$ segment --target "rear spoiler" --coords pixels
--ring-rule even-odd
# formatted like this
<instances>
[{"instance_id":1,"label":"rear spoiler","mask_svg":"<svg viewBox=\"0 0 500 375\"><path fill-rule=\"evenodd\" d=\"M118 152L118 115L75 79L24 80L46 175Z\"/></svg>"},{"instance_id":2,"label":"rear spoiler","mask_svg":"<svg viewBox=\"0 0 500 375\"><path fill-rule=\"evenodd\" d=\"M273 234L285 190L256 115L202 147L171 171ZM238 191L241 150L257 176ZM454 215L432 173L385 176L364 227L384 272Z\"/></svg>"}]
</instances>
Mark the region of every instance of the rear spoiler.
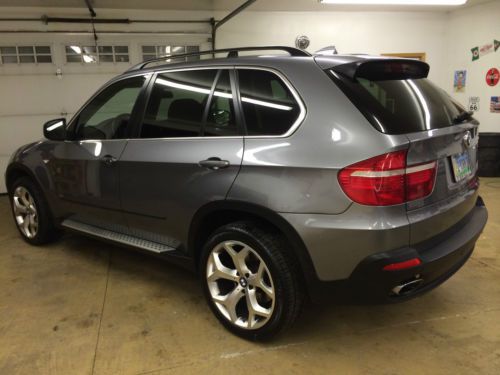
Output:
<instances>
[{"instance_id":1,"label":"rear spoiler","mask_svg":"<svg viewBox=\"0 0 500 375\"><path fill-rule=\"evenodd\" d=\"M354 80L357 78L364 78L372 81L412 79L427 78L430 68L427 63L416 60L404 59L365 59L338 65L331 67L330 70Z\"/></svg>"}]
</instances>

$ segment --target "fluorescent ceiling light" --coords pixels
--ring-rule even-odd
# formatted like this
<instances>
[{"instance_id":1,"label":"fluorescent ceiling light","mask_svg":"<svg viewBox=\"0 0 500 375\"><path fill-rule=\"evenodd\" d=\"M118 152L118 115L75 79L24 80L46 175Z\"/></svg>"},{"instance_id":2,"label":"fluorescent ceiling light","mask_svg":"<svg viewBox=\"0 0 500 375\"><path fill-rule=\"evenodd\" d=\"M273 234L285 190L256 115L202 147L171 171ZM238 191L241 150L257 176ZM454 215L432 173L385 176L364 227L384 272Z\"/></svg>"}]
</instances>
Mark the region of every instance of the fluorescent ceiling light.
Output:
<instances>
[{"instance_id":1,"label":"fluorescent ceiling light","mask_svg":"<svg viewBox=\"0 0 500 375\"><path fill-rule=\"evenodd\" d=\"M70 46L70 47L75 53L80 54L81 54L82 51L80 47L78 46L72 46L74 45Z\"/></svg>"},{"instance_id":2,"label":"fluorescent ceiling light","mask_svg":"<svg viewBox=\"0 0 500 375\"><path fill-rule=\"evenodd\" d=\"M52 125L47 128L47 131L51 131L63 125L64 124L63 121L60 121Z\"/></svg>"},{"instance_id":3,"label":"fluorescent ceiling light","mask_svg":"<svg viewBox=\"0 0 500 375\"><path fill-rule=\"evenodd\" d=\"M157 78L155 83L162 85L181 89L193 92L196 92L204 94L209 95L211 91L210 89L189 85L183 84L160 78ZM293 109L292 107L260 100L250 98L246 97L241 97L241 101L253 104L267 107L276 109L289 111ZM214 94L216 96L231 99L233 94L218 91L215 91Z\"/></svg>"},{"instance_id":4,"label":"fluorescent ceiling light","mask_svg":"<svg viewBox=\"0 0 500 375\"><path fill-rule=\"evenodd\" d=\"M293 109L292 107L273 103L245 97L241 97L241 101L253 104L272 108L277 109L289 111Z\"/></svg>"},{"instance_id":5,"label":"fluorescent ceiling light","mask_svg":"<svg viewBox=\"0 0 500 375\"><path fill-rule=\"evenodd\" d=\"M419 89L412 80L406 80L406 81L411 87L414 91L418 98L421 105L422 105L425 115L425 122L426 128L430 130L431 129L430 125L431 117L428 105L424 97Z\"/></svg>"},{"instance_id":6,"label":"fluorescent ceiling light","mask_svg":"<svg viewBox=\"0 0 500 375\"><path fill-rule=\"evenodd\" d=\"M178 83L171 81L159 78L154 82L158 84L181 89L189 91L196 92L209 95L211 91L210 89L203 88L184 84ZM232 99L232 94L218 91L214 91L214 95L220 97L231 99Z\"/></svg>"},{"instance_id":7,"label":"fluorescent ceiling light","mask_svg":"<svg viewBox=\"0 0 500 375\"><path fill-rule=\"evenodd\" d=\"M453 6L457 6L465 4L468 0L319 0L320 3L327 4L333 4L356 5L415 5L413 6L422 5L430 5Z\"/></svg>"},{"instance_id":8,"label":"fluorescent ceiling light","mask_svg":"<svg viewBox=\"0 0 500 375\"><path fill-rule=\"evenodd\" d=\"M96 61L95 57L92 57L94 56L84 54L83 57L84 62L87 63L95 63Z\"/></svg>"},{"instance_id":9,"label":"fluorescent ceiling light","mask_svg":"<svg viewBox=\"0 0 500 375\"><path fill-rule=\"evenodd\" d=\"M155 83L166 86L171 87L177 88L188 91L201 93L204 94L210 94L210 89L203 88L184 84L179 83L159 78L155 81Z\"/></svg>"}]
</instances>

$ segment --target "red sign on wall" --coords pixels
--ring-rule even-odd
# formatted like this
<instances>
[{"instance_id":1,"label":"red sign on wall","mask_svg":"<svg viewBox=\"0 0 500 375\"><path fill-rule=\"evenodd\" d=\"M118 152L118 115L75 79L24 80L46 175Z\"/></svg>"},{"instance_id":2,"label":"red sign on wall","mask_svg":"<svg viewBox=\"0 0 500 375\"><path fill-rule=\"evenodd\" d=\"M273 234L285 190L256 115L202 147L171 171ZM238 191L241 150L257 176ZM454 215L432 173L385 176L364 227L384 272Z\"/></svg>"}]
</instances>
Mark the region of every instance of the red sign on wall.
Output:
<instances>
[{"instance_id":1,"label":"red sign on wall","mask_svg":"<svg viewBox=\"0 0 500 375\"><path fill-rule=\"evenodd\" d=\"M486 81L489 86L494 86L498 83L500 78L500 74L499 70L495 68L490 68L492 69L489 69L486 75Z\"/></svg>"}]
</instances>

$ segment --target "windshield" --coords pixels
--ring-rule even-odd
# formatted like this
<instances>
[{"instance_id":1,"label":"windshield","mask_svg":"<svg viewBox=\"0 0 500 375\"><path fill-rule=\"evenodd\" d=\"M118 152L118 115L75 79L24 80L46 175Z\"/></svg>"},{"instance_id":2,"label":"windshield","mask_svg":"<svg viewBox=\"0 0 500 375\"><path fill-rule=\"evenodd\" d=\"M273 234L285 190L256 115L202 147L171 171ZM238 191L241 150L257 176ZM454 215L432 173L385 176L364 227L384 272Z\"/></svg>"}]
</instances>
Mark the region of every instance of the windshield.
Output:
<instances>
[{"instance_id":1,"label":"windshield","mask_svg":"<svg viewBox=\"0 0 500 375\"><path fill-rule=\"evenodd\" d=\"M329 74L341 89L364 115L377 130L387 134L402 134L429 130L451 126L458 115L466 110L455 101L444 91L425 78L400 80L380 80L372 81L365 78L358 78L354 81L330 70Z\"/></svg>"}]
</instances>

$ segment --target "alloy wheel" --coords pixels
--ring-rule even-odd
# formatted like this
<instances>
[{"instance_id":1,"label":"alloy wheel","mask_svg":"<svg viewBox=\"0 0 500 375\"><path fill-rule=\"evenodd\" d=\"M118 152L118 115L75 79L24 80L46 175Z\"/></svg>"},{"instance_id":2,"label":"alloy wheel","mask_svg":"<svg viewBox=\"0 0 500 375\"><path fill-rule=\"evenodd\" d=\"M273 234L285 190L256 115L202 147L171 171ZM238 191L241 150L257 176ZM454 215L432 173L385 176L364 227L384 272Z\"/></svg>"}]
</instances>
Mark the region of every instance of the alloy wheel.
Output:
<instances>
[{"instance_id":1,"label":"alloy wheel","mask_svg":"<svg viewBox=\"0 0 500 375\"><path fill-rule=\"evenodd\" d=\"M264 261L255 250L243 242L235 241L224 241L213 248L208 258L206 269L206 277L211 298L217 308L225 318L238 327L250 330L255 330L265 325L272 316L275 305L275 290L272 278L268 268Z\"/></svg>"},{"instance_id":2,"label":"alloy wheel","mask_svg":"<svg viewBox=\"0 0 500 375\"><path fill-rule=\"evenodd\" d=\"M38 231L38 215L36 206L33 198L29 191L24 186L18 186L15 190L13 196L13 209L17 225L21 231L27 238L31 238L35 237Z\"/></svg>"}]
</instances>

